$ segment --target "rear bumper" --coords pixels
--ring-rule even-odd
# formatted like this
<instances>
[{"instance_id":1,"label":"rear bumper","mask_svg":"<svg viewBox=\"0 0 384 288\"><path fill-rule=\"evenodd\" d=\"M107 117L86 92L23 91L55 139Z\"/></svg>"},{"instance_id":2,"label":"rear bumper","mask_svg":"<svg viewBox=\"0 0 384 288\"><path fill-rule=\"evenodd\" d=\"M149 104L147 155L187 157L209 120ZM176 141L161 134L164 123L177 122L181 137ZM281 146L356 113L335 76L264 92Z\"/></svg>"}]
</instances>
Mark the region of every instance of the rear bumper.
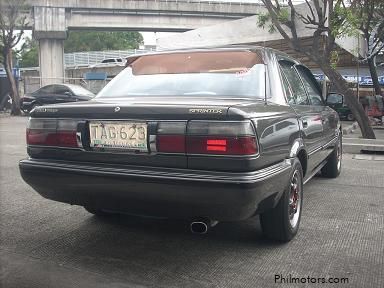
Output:
<instances>
[{"instance_id":1,"label":"rear bumper","mask_svg":"<svg viewBox=\"0 0 384 288\"><path fill-rule=\"evenodd\" d=\"M126 166L111 166L69 162L28 159L20 161L19 166L21 174L24 180L45 198L67 203L143 215L187 219L197 217L208 217L215 220L224 221L229 221L246 219L275 205L288 182L291 169L290 161L284 161L280 163L257 171L236 173L150 167Z\"/></svg>"}]
</instances>

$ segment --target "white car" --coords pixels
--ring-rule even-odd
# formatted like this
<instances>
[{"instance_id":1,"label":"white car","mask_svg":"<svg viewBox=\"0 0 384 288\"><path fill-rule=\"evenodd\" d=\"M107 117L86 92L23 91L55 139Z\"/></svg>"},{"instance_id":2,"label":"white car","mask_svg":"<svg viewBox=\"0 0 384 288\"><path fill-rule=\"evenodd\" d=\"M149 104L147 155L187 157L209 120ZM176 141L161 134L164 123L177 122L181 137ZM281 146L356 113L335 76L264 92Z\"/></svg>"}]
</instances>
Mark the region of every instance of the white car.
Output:
<instances>
[{"instance_id":1,"label":"white car","mask_svg":"<svg viewBox=\"0 0 384 288\"><path fill-rule=\"evenodd\" d=\"M92 67L96 67L111 66L125 66L126 60L122 58L105 58L99 63L90 66Z\"/></svg>"}]
</instances>

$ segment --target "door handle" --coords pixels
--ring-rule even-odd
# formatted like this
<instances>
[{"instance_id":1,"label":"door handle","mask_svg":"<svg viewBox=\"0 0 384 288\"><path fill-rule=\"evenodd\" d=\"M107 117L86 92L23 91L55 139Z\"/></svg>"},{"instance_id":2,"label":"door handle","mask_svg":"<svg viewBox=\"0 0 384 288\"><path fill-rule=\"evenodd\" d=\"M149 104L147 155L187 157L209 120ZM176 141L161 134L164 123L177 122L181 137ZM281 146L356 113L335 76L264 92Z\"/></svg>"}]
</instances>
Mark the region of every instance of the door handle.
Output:
<instances>
[{"instance_id":1,"label":"door handle","mask_svg":"<svg viewBox=\"0 0 384 288\"><path fill-rule=\"evenodd\" d=\"M308 126L308 122L305 120L302 121L303 127L303 128L307 128Z\"/></svg>"}]
</instances>

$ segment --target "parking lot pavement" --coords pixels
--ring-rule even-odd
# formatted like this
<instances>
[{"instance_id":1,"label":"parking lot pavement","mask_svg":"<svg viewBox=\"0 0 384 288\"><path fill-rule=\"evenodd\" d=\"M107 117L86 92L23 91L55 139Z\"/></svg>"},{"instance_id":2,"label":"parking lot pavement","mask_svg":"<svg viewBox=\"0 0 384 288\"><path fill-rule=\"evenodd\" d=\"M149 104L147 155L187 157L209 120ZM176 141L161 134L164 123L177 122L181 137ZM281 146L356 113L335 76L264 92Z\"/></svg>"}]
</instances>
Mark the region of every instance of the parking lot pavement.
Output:
<instances>
[{"instance_id":1,"label":"parking lot pavement","mask_svg":"<svg viewBox=\"0 0 384 288\"><path fill-rule=\"evenodd\" d=\"M262 237L257 217L243 222L229 223L220 223L204 236L193 235L189 233L186 223L178 221L146 219L123 216L98 218L87 213L84 209L43 199L21 180L18 170L18 161L26 156L24 132L26 117L0 117L0 183L1 187L0 202L0 287L194 287L320 287L312 281L346 281L339 278L348 278L348 284L328 285L334 287L384 287L384 188L383 161L368 160L344 153L343 170L341 176L334 180L317 177L305 185L302 223L297 237L288 244L271 243ZM294 277L305 284L283 284L298 281Z\"/></svg>"}]
</instances>

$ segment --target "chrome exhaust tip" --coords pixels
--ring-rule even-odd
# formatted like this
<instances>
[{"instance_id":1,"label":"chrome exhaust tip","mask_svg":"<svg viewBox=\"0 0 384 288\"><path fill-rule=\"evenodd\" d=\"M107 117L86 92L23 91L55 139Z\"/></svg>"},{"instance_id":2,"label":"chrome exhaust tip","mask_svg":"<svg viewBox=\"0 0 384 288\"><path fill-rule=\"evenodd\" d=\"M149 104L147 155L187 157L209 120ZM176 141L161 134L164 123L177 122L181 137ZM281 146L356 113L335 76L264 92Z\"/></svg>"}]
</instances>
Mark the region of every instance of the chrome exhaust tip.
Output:
<instances>
[{"instance_id":1,"label":"chrome exhaust tip","mask_svg":"<svg viewBox=\"0 0 384 288\"><path fill-rule=\"evenodd\" d=\"M209 219L201 218L192 222L191 221L190 228L191 232L195 234L206 234L211 227L215 226L218 222L219 221L213 221Z\"/></svg>"},{"instance_id":2,"label":"chrome exhaust tip","mask_svg":"<svg viewBox=\"0 0 384 288\"><path fill-rule=\"evenodd\" d=\"M190 225L191 232L195 234L206 234L208 231L208 227L207 223L200 221L195 221L197 222L192 222Z\"/></svg>"}]
</instances>

